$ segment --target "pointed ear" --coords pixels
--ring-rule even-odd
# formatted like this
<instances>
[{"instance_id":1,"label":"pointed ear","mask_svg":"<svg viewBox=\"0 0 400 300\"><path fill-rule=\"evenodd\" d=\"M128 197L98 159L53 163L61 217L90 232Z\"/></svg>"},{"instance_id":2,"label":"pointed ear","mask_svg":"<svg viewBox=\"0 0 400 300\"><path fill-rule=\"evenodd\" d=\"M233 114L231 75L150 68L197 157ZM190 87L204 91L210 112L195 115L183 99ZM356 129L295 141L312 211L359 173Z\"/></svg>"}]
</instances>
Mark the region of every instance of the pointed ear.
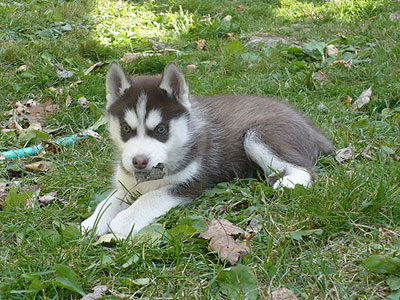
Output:
<instances>
[{"instance_id":1,"label":"pointed ear","mask_svg":"<svg viewBox=\"0 0 400 300\"><path fill-rule=\"evenodd\" d=\"M121 66L116 62L112 62L107 73L106 80L107 102L107 108L119 98L126 90L130 88L131 84L129 79L126 75Z\"/></svg>"},{"instance_id":2,"label":"pointed ear","mask_svg":"<svg viewBox=\"0 0 400 300\"><path fill-rule=\"evenodd\" d=\"M168 95L176 97L179 102L189 111L191 106L189 98L189 89L183 74L178 66L174 62L170 62L165 68L162 75L161 82L159 88L167 92Z\"/></svg>"}]
</instances>

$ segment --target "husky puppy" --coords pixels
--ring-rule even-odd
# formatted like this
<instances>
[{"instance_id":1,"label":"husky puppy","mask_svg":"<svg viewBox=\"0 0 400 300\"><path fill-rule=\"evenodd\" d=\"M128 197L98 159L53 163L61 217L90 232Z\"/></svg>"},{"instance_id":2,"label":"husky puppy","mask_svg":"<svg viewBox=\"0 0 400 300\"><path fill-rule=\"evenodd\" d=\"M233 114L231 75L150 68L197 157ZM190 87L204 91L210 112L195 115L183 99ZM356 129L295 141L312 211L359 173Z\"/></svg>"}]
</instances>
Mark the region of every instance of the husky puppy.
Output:
<instances>
[{"instance_id":1,"label":"husky puppy","mask_svg":"<svg viewBox=\"0 0 400 300\"><path fill-rule=\"evenodd\" d=\"M133 235L145 226L174 207L191 201L201 194L202 190L207 189L220 182L229 181L236 177L242 178L255 176L258 168L267 174L277 174L278 179L272 187L277 188L287 187L292 189L297 183L307 187L312 183L311 173L319 155L332 153L333 149L331 142L306 118L283 102L275 99L258 96L238 95L222 95L207 97L191 97L183 74L175 63L169 63L165 68L162 76L142 76L128 77L118 63L112 63L107 74L106 82L107 96L107 107L110 135L119 152L119 161L115 174L115 183L116 191L98 205L93 215L83 222L81 226L84 232L95 230L96 236L111 232L125 236ZM143 181L156 168L161 168L165 174L162 178ZM128 204L129 196L131 192L141 194L133 204Z\"/></svg>"}]
</instances>

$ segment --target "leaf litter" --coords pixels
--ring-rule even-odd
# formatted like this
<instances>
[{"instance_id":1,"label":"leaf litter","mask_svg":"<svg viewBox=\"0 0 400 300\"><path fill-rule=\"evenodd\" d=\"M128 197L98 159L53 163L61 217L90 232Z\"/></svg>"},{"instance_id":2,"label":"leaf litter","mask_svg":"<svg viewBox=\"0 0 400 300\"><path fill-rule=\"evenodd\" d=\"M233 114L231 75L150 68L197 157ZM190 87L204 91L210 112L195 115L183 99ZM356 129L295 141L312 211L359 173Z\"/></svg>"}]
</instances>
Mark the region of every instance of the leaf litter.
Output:
<instances>
[{"instance_id":1,"label":"leaf litter","mask_svg":"<svg viewBox=\"0 0 400 300\"><path fill-rule=\"evenodd\" d=\"M370 98L372 94L372 89L371 87L366 90L363 91L353 104L353 110L359 110L369 103L370 102Z\"/></svg>"},{"instance_id":2,"label":"leaf litter","mask_svg":"<svg viewBox=\"0 0 400 300\"><path fill-rule=\"evenodd\" d=\"M249 247L244 243L238 240L233 238L234 235L240 235L246 238L247 237L251 236L251 234L238 227L227 220L223 219L215 219L211 221L206 221L208 228L208 230L200 234L200 238L201 237L205 239L210 239L209 245L212 250L219 252L222 261L229 260L232 264L237 262L241 254L246 254L250 252Z\"/></svg>"}]
</instances>

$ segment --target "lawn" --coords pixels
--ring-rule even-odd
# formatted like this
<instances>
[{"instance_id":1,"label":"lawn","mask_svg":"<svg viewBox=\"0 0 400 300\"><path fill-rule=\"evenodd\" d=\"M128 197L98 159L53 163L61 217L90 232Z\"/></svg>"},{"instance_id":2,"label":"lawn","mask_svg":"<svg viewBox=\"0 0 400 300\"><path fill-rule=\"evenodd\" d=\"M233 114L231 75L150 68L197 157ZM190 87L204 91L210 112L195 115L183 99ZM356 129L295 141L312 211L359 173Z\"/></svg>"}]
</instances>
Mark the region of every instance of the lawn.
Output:
<instances>
[{"instance_id":1,"label":"lawn","mask_svg":"<svg viewBox=\"0 0 400 300\"><path fill-rule=\"evenodd\" d=\"M0 0L0 151L4 152L70 136L92 127L102 138L90 137L68 146L51 147L39 155L23 158L0 160L0 299L79 299L96 288L103 289L102 299L265 299L272 293L286 287L300 299L400 299L400 2L385 0L284 0L258 1L250 0L182 1L170 0L146 1L85 0ZM318 178L312 188L274 191L264 177L221 183L191 204L171 211L135 240L100 243L92 236L82 237L78 229L80 222L89 216L95 205L112 189L113 149L103 117L105 104L105 77L108 62L119 61L130 74L159 74L168 62L175 61L183 69L193 95L210 95L223 93L268 95L283 98L310 117L329 136L340 155L321 156L316 167ZM245 230L251 222L257 229L245 241L250 250L235 263L222 259L199 234L206 229L205 221L225 219ZM106 63L85 73L88 68L99 62ZM359 95L370 92L361 104ZM28 165L41 162L41 170Z\"/></svg>"}]
</instances>

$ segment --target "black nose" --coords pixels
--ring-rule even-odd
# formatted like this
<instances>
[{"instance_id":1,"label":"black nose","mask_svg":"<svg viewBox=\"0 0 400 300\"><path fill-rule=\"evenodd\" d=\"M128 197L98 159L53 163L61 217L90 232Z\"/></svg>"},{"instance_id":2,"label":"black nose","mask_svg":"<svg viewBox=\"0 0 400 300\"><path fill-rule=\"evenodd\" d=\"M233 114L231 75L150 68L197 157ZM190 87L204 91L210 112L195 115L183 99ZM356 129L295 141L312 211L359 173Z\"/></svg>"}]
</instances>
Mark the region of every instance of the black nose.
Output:
<instances>
[{"instance_id":1,"label":"black nose","mask_svg":"<svg viewBox=\"0 0 400 300\"><path fill-rule=\"evenodd\" d=\"M138 155L133 158L133 163L134 167L138 169L142 169L146 168L147 165L149 160L148 159L146 156L142 155Z\"/></svg>"}]
</instances>

